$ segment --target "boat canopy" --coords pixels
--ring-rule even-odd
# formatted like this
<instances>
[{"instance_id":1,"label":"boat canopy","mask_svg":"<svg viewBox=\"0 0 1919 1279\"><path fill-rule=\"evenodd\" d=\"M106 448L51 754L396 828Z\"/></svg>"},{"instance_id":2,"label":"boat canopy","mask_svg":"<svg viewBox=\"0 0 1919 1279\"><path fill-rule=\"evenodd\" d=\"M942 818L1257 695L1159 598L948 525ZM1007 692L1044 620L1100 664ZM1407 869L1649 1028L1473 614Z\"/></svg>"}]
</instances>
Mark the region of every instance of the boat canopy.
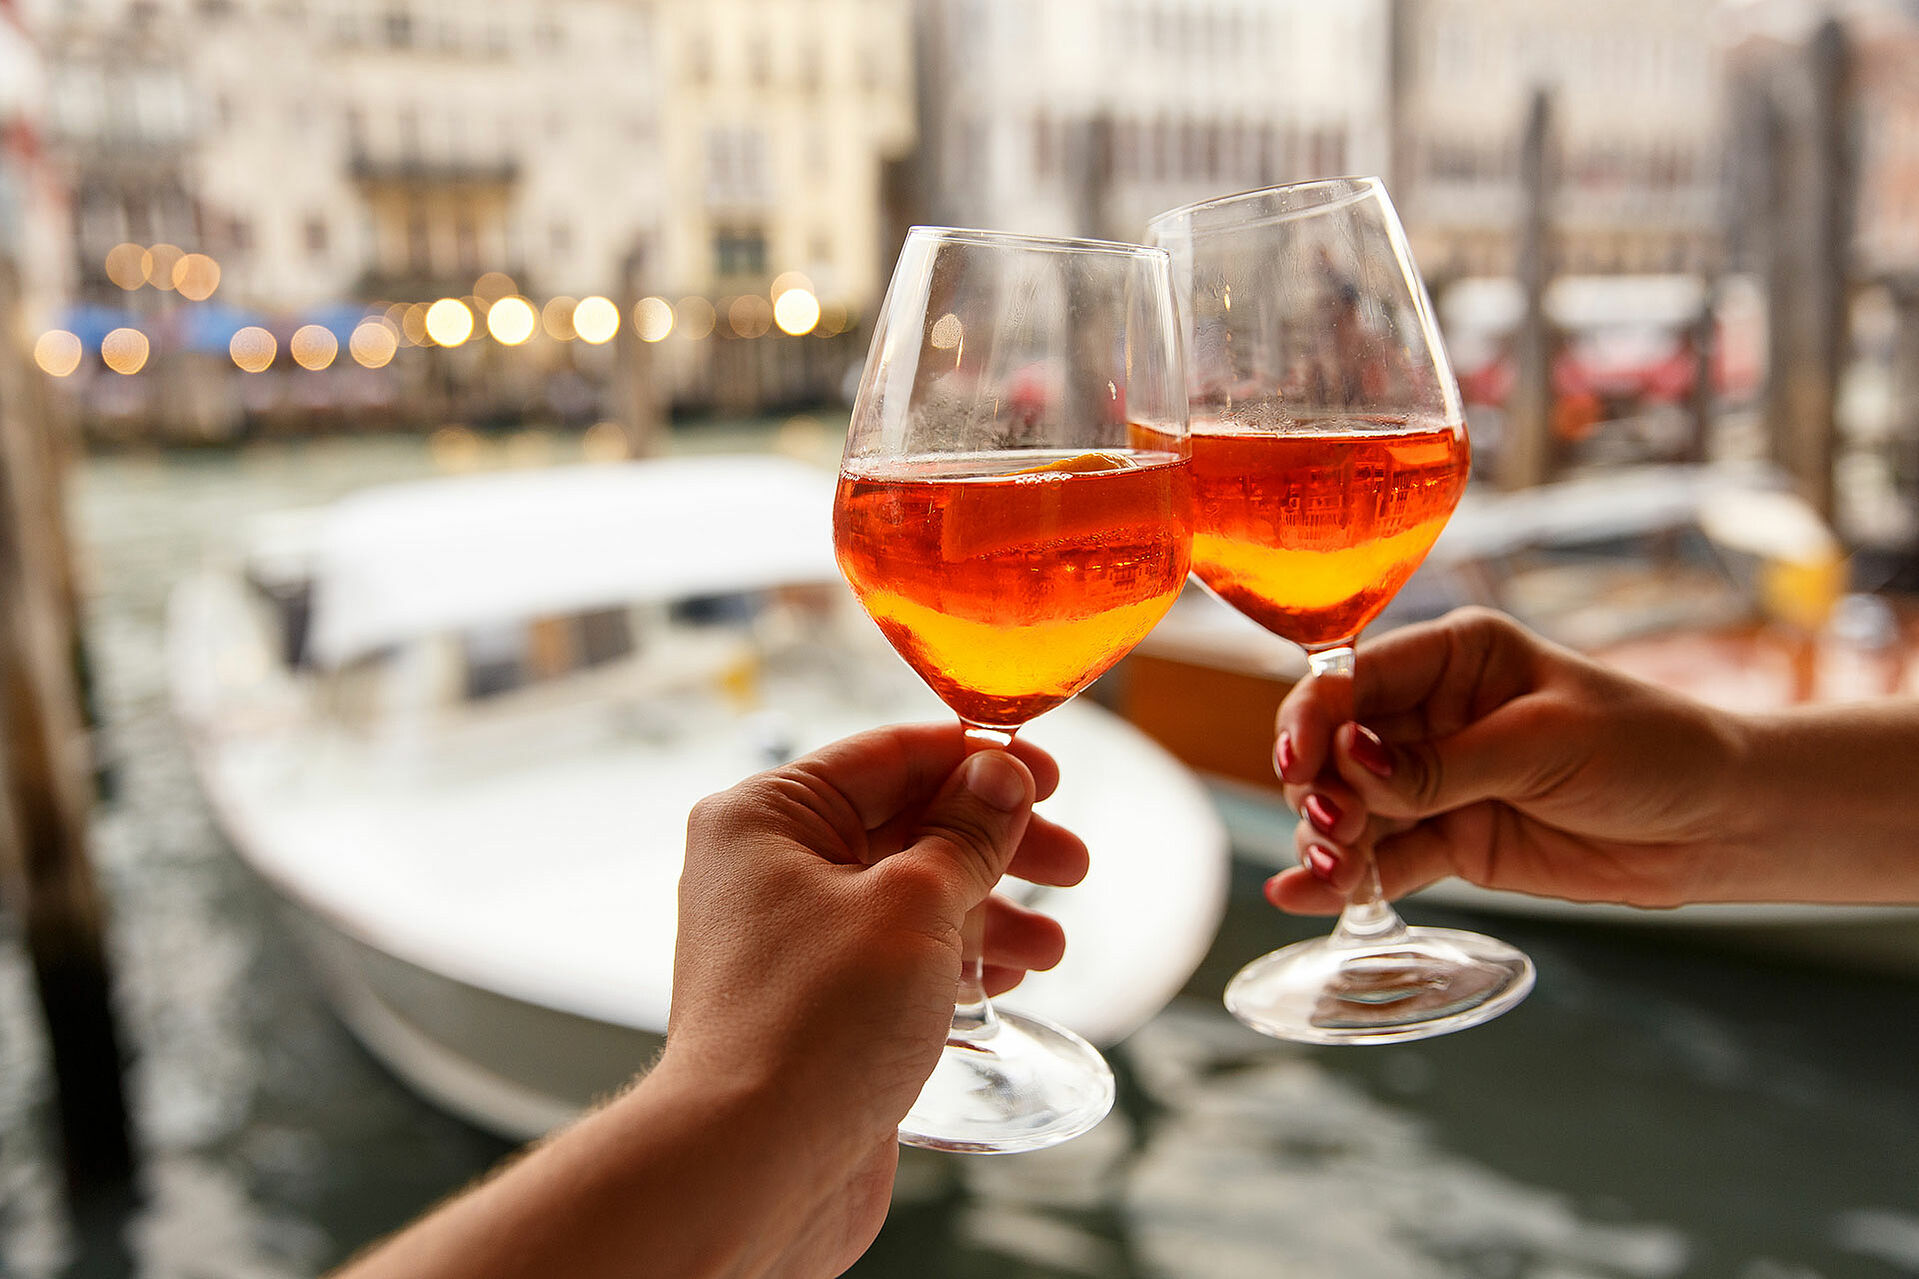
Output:
<instances>
[{"instance_id":1,"label":"boat canopy","mask_svg":"<svg viewBox=\"0 0 1919 1279\"><path fill-rule=\"evenodd\" d=\"M1727 548L1766 559L1801 563L1818 562L1838 554L1838 541L1809 505L1785 489L1783 479L1767 469L1667 465L1628 468L1507 493L1470 493L1435 544L1431 559L1440 564L1493 558L1529 548L1631 537L1689 525L1698 525L1714 541Z\"/></svg>"},{"instance_id":2,"label":"boat canopy","mask_svg":"<svg viewBox=\"0 0 1919 1279\"><path fill-rule=\"evenodd\" d=\"M766 454L652 460L423 481L380 487L347 497L328 509L314 530L312 655L322 667L337 667L379 649L424 636L632 604L839 580L830 536L834 475L793 459Z\"/></svg>"}]
</instances>

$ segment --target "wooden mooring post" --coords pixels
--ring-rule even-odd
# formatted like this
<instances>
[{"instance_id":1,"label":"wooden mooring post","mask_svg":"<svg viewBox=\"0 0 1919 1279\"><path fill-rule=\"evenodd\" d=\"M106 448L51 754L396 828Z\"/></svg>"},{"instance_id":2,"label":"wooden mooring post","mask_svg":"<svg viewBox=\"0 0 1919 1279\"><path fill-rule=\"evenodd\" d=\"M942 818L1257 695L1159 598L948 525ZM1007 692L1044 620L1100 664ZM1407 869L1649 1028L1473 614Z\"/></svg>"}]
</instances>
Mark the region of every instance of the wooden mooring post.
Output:
<instances>
[{"instance_id":1,"label":"wooden mooring post","mask_svg":"<svg viewBox=\"0 0 1919 1279\"><path fill-rule=\"evenodd\" d=\"M1500 488L1523 489L1552 479L1556 445L1552 429L1553 395L1551 372L1553 338L1545 298L1554 269L1551 229L1552 145L1552 95L1542 87L1533 93L1528 110L1520 150L1521 217L1517 273L1525 305L1515 339L1515 384L1510 395L1497 472Z\"/></svg>"},{"instance_id":2,"label":"wooden mooring post","mask_svg":"<svg viewBox=\"0 0 1919 1279\"><path fill-rule=\"evenodd\" d=\"M1769 366L1763 407L1772 457L1810 504L1828 520L1834 513L1834 466L1837 450L1836 408L1846 340L1851 199L1854 179L1847 142L1848 51L1844 26L1827 18L1803 47L1767 68L1753 107L1760 114L1763 258L1767 297Z\"/></svg>"},{"instance_id":3,"label":"wooden mooring post","mask_svg":"<svg viewBox=\"0 0 1919 1279\"><path fill-rule=\"evenodd\" d=\"M44 384L27 363L25 337L19 330L17 277L10 263L0 257L0 896L21 923L46 1024L56 1084L59 1131L69 1190L77 1202L114 1194L131 1185L134 1161L104 931L104 912L88 853L87 832L92 780L76 664L76 617L58 461Z\"/></svg>"}]
</instances>

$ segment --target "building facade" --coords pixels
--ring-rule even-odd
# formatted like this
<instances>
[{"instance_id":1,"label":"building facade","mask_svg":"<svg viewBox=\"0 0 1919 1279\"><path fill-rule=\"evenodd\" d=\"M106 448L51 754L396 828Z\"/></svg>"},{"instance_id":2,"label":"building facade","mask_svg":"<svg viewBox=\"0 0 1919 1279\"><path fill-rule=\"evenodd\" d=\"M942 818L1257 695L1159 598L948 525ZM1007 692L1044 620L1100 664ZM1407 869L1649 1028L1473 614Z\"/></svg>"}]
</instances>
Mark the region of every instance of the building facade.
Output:
<instances>
[{"instance_id":1,"label":"building facade","mask_svg":"<svg viewBox=\"0 0 1919 1279\"><path fill-rule=\"evenodd\" d=\"M1196 199L1283 181L1384 170L1388 160L1388 4L1383 0L1050 0L920 0L921 121L926 215L933 220L1027 232L1138 239L1152 214Z\"/></svg>"},{"instance_id":2,"label":"building facade","mask_svg":"<svg viewBox=\"0 0 1919 1279\"><path fill-rule=\"evenodd\" d=\"M1722 6L1715 0L1622 0L1604 5L1561 0L1395 0L1396 186L1417 256L1430 279L1509 274L1515 269L1517 227L1521 222L1520 143L1534 90L1551 91L1551 219L1557 269L1571 273L1656 272L1699 269L1712 261L1723 231L1722 170L1726 109Z\"/></svg>"},{"instance_id":3,"label":"building facade","mask_svg":"<svg viewBox=\"0 0 1919 1279\"><path fill-rule=\"evenodd\" d=\"M210 254L222 265L224 298L265 309L469 294L481 273L503 271L529 297L646 291L706 295L764 287L783 270L800 270L853 308L870 305L876 280L879 169L911 145L911 63L905 0L811 0L773 5L727 0L232 0L29 0L28 12L50 68L48 139L74 195L74 264L82 289L106 290L104 255L116 242L167 243Z\"/></svg>"}]
</instances>

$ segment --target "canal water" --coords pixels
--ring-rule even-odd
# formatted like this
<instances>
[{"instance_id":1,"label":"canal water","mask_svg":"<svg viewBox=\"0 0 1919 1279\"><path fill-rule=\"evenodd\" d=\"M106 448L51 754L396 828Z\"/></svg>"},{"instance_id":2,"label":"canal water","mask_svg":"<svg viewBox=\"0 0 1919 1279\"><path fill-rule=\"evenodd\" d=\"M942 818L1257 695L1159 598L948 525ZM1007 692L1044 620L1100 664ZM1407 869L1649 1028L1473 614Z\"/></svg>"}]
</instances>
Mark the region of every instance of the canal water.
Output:
<instances>
[{"instance_id":1,"label":"canal water","mask_svg":"<svg viewBox=\"0 0 1919 1279\"><path fill-rule=\"evenodd\" d=\"M854 1275L969 1279L1314 1276L1330 1279L1663 1279L1674 1276L1792 1279L1919 1275L1919 985L1664 940L1657 931L1580 928L1504 918L1476 921L1528 949L1540 966L1536 993L1508 1017L1458 1036L1391 1048L1305 1049L1243 1031L1217 1004L1226 977L1251 956L1324 926L1279 917L1259 901L1260 868L1241 863L1225 927L1183 996L1112 1055L1121 1079L1121 1108L1087 1139L1031 1156L968 1159L909 1152L889 1225ZM567 459L572 443L530 435L496 443L369 439L88 461L73 481L108 787L94 823L146 1170L143 1203L118 1225L68 1221L51 1142L47 1062L16 924L0 917L0 1275L274 1279L316 1275L487 1169L510 1147L418 1101L361 1050L330 1014L268 898L212 827L165 706L162 651L167 585L259 512L325 500L368 483L428 474L449 461L518 464ZM680 448L745 447L760 436L683 427Z\"/></svg>"}]
</instances>

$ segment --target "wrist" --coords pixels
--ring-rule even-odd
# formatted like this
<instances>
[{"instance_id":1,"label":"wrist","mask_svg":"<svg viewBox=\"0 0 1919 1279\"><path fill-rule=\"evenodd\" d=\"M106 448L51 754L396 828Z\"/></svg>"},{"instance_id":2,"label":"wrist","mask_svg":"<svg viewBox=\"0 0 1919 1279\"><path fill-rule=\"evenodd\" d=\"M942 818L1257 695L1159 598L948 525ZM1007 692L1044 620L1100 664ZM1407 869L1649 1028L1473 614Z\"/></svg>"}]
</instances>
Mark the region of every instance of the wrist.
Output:
<instances>
[{"instance_id":1,"label":"wrist","mask_svg":"<svg viewBox=\"0 0 1919 1279\"><path fill-rule=\"evenodd\" d=\"M831 1086L809 1079L802 1068L744 1054L719 1055L671 1042L655 1067L634 1090L649 1108L701 1115L700 1123L722 1141L738 1136L767 1165L785 1169L777 1178L789 1185L832 1181L866 1156L875 1140L892 1132L862 1131L855 1108L847 1106L844 1079Z\"/></svg>"}]
</instances>

